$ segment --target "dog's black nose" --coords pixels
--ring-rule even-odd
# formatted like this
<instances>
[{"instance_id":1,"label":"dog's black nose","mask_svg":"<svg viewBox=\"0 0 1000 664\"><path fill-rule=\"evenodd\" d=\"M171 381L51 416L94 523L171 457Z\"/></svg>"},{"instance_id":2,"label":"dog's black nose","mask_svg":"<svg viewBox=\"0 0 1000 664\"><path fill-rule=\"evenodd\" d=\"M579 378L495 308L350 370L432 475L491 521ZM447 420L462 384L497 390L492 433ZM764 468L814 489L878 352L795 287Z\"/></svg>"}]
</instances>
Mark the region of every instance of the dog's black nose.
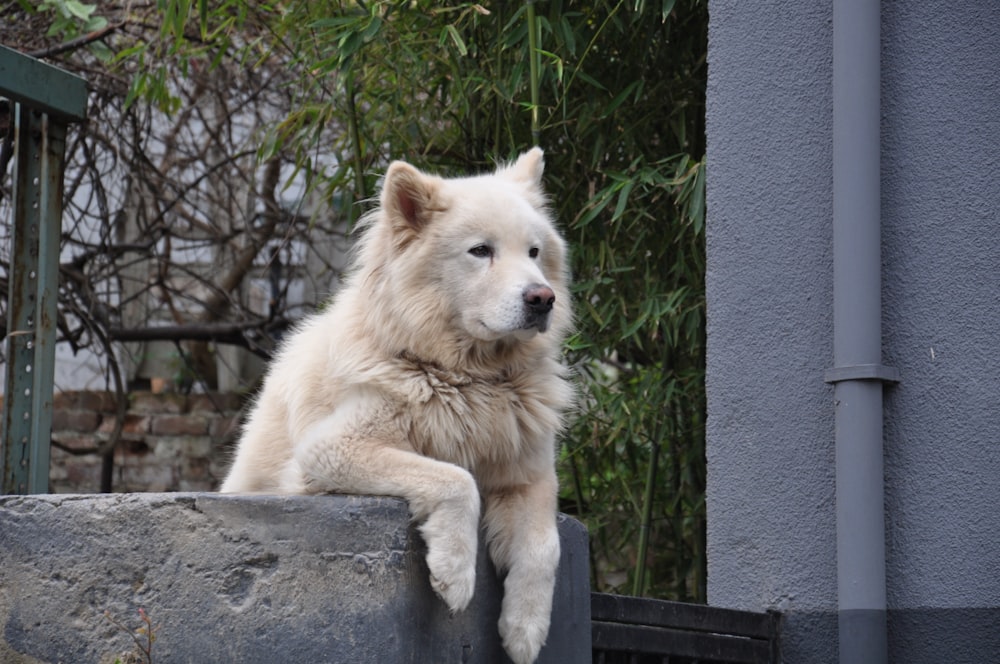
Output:
<instances>
[{"instance_id":1,"label":"dog's black nose","mask_svg":"<svg viewBox=\"0 0 1000 664\"><path fill-rule=\"evenodd\" d=\"M530 311L534 314L546 314L552 310L555 299L555 295L552 289L548 286L540 284L531 284L525 288L522 294L523 300Z\"/></svg>"}]
</instances>

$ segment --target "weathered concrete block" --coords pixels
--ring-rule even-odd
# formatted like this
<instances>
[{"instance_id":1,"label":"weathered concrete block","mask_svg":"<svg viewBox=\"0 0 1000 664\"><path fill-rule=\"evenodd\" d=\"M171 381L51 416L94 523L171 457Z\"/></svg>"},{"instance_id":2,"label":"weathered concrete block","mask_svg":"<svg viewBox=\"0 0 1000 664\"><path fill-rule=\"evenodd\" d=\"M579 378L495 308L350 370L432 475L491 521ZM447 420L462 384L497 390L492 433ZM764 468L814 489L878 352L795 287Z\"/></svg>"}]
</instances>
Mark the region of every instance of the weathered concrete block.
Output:
<instances>
[{"instance_id":1,"label":"weathered concrete block","mask_svg":"<svg viewBox=\"0 0 1000 664\"><path fill-rule=\"evenodd\" d=\"M205 493L7 496L0 499L0 662L105 663L136 648L130 635L105 617L105 611L132 630L141 626L137 609L145 609L157 631L152 656L158 662L202 664L207 662L253 664L342 662L380 664L505 663L496 628L502 586L481 545L475 598L467 610L453 617L429 587L423 542L411 523L405 502L395 498L343 496L227 496ZM550 637L539 662L565 664L591 661L587 535L581 524L561 516L562 556Z\"/></svg>"}]
</instances>

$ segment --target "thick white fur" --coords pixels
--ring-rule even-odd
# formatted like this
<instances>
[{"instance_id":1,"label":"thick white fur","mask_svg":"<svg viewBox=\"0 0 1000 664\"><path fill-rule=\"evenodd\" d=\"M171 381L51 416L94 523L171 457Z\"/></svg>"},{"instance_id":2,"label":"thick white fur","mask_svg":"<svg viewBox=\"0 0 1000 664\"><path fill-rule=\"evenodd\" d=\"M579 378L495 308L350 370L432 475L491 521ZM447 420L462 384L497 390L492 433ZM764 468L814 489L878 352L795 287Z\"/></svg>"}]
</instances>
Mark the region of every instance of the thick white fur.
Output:
<instances>
[{"instance_id":1,"label":"thick white fur","mask_svg":"<svg viewBox=\"0 0 1000 664\"><path fill-rule=\"evenodd\" d=\"M329 309L305 321L277 354L247 424L222 492L341 493L381 494L405 497L427 543L431 585L453 611L464 610L473 595L481 500L489 552L498 569L507 572L499 628L505 649L516 664L533 663L547 636L559 550L556 521L555 437L572 396L560 359L560 345L571 324L564 243L551 224L541 186L543 152L536 147L493 174L446 180L423 173L403 162L392 163L384 179L379 208L367 217L350 278ZM551 313L541 322L526 313L525 288L547 286L556 299Z\"/></svg>"}]
</instances>

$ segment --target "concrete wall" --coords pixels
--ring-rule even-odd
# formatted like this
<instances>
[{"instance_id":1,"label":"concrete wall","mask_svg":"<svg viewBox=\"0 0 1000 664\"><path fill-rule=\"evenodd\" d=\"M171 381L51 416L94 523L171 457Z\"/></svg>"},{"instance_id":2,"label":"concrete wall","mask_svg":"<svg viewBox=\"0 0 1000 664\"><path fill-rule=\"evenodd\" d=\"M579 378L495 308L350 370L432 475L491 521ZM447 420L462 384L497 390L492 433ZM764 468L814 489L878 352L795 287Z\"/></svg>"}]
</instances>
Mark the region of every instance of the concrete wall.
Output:
<instances>
[{"instance_id":1,"label":"concrete wall","mask_svg":"<svg viewBox=\"0 0 1000 664\"><path fill-rule=\"evenodd\" d=\"M837 606L832 387L823 382L823 372L832 365L832 4L828 2L710 1L708 116L708 539L710 604L754 610L777 608L785 612L784 658L786 662L837 662ZM909 664L996 661L1000 642L1000 418L1000 3L916 3L897 0L882 3L882 70L883 363L901 370L902 384L886 389L885 459L890 660Z\"/></svg>"},{"instance_id":2,"label":"concrete wall","mask_svg":"<svg viewBox=\"0 0 1000 664\"><path fill-rule=\"evenodd\" d=\"M137 652L128 631L143 626L137 610L144 609L156 629L152 661L179 664L223 663L268 664L283 662L386 664L447 662L507 664L496 629L502 587L481 546L475 597L465 612L452 616L430 588L422 539L411 524L405 502L395 498L336 496L221 496L217 494L169 494L0 496L0 663L107 663ZM538 664L590 661L590 601L586 532L580 523L562 516L559 523L562 551L551 632Z\"/></svg>"},{"instance_id":3,"label":"concrete wall","mask_svg":"<svg viewBox=\"0 0 1000 664\"><path fill-rule=\"evenodd\" d=\"M887 586L890 609L890 647L901 662L983 662L1000 660L1000 303L1000 2L916 3L897 0L883 9L883 118L882 133L884 361L900 369L904 382L887 393L885 426L888 548Z\"/></svg>"}]
</instances>

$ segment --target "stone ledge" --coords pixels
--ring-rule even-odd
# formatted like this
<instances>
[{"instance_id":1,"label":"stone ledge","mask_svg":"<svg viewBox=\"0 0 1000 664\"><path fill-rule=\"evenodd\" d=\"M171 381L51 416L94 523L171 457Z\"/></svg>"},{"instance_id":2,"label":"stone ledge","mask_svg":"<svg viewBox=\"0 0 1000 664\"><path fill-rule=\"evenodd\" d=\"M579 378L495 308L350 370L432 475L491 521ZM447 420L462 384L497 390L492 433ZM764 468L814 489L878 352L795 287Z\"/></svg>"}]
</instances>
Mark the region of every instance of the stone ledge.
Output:
<instances>
[{"instance_id":1,"label":"stone ledge","mask_svg":"<svg viewBox=\"0 0 1000 664\"><path fill-rule=\"evenodd\" d=\"M505 663L496 629L502 587L481 545L475 597L467 610L452 617L430 588L421 537L410 523L406 502L396 498L344 496L228 496L206 493L0 496L0 662L107 662L134 649L131 637L104 617L105 610L132 629L140 626L137 610L143 608L157 627L153 661L177 663L232 662L247 664L286 662L340 662L380 664ZM589 581L586 532L580 523L561 515L559 524L563 550L550 635L538 664L590 662Z\"/></svg>"}]
</instances>

